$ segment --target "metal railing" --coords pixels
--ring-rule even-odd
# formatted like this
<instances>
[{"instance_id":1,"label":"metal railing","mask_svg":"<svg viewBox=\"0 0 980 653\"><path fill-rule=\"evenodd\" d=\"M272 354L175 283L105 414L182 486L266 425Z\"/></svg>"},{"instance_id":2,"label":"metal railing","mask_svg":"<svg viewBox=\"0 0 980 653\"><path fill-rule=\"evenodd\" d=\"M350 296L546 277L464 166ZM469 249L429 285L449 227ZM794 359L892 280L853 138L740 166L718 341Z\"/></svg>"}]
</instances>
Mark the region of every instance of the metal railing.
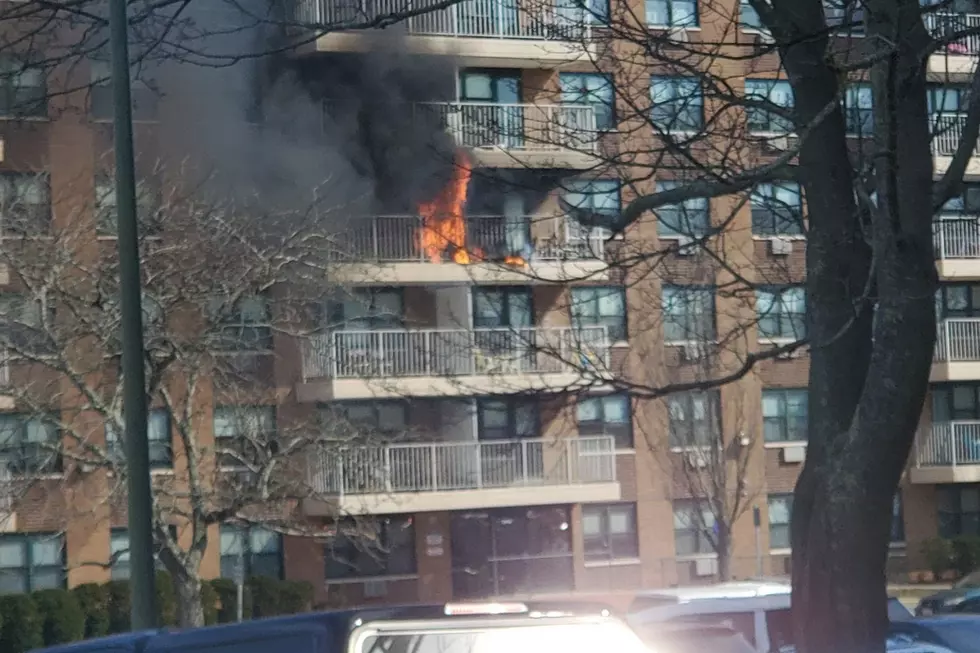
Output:
<instances>
[{"instance_id":1,"label":"metal railing","mask_svg":"<svg viewBox=\"0 0 980 653\"><path fill-rule=\"evenodd\" d=\"M537 260L562 260L603 259L606 236L597 232L565 228L567 221L557 218L512 217L496 216L467 216L464 247L476 260L501 261L506 257L517 256L529 262ZM424 223L420 216L401 215L397 216L373 216L353 220L346 230L339 233L337 245L332 254L336 260L390 262L424 262L428 261L422 242ZM457 245L446 240L446 246Z\"/></svg>"},{"instance_id":2,"label":"metal railing","mask_svg":"<svg viewBox=\"0 0 980 653\"><path fill-rule=\"evenodd\" d=\"M980 27L980 14L954 13L932 13L924 15L925 25L934 37L941 39L945 35L952 35L959 32ZM972 34L958 39L946 45L945 52L950 55L977 55L980 51L980 34Z\"/></svg>"},{"instance_id":3,"label":"metal railing","mask_svg":"<svg viewBox=\"0 0 980 653\"><path fill-rule=\"evenodd\" d=\"M939 216L933 223L934 233L933 237L936 259L980 259L980 216Z\"/></svg>"},{"instance_id":4,"label":"metal railing","mask_svg":"<svg viewBox=\"0 0 980 653\"><path fill-rule=\"evenodd\" d=\"M338 450L328 449L321 452L311 461L311 485L316 493L332 495L383 494L405 492L413 493L519 487L560 486L616 482L616 454L613 436L589 436L583 437L491 441L414 443L361 446Z\"/></svg>"},{"instance_id":5,"label":"metal railing","mask_svg":"<svg viewBox=\"0 0 980 653\"><path fill-rule=\"evenodd\" d=\"M340 28L369 24L381 18L397 17L416 12L397 23L412 34L439 36L508 39L571 40L588 39L590 32L589 13L574 3L548 2L531 2L527 0L463 0L448 7L426 12L427 7L437 5L435 0L298 0L296 6L296 20L303 24Z\"/></svg>"},{"instance_id":6,"label":"metal railing","mask_svg":"<svg viewBox=\"0 0 980 653\"><path fill-rule=\"evenodd\" d=\"M930 429L920 432L916 440L916 467L939 466L973 465L980 464L980 421L970 420L933 423Z\"/></svg>"},{"instance_id":7,"label":"metal railing","mask_svg":"<svg viewBox=\"0 0 980 653\"><path fill-rule=\"evenodd\" d=\"M961 139L963 128L966 122L966 114L950 113L936 113L929 117L933 138L932 143L933 155L938 156L952 156L956 151ZM974 145L973 156L980 155L980 142Z\"/></svg>"},{"instance_id":8,"label":"metal railing","mask_svg":"<svg viewBox=\"0 0 980 653\"><path fill-rule=\"evenodd\" d=\"M544 373L559 373L605 369L609 363L609 341L605 325L591 327L438 329L366 330L339 330L311 337L306 341L303 359L304 379L329 377L337 379L352 378L496 375L514 375Z\"/></svg>"},{"instance_id":9,"label":"metal railing","mask_svg":"<svg viewBox=\"0 0 980 653\"><path fill-rule=\"evenodd\" d=\"M595 152L598 136L594 106L585 105L500 104L496 103L454 102L450 103L421 103L415 105L417 111L433 111L459 146L478 149L494 148L519 151L553 151L565 149Z\"/></svg>"},{"instance_id":10,"label":"metal railing","mask_svg":"<svg viewBox=\"0 0 980 653\"><path fill-rule=\"evenodd\" d=\"M934 362L966 362L975 361L980 362L980 318L945 318L938 324L936 344L934 352Z\"/></svg>"}]
</instances>

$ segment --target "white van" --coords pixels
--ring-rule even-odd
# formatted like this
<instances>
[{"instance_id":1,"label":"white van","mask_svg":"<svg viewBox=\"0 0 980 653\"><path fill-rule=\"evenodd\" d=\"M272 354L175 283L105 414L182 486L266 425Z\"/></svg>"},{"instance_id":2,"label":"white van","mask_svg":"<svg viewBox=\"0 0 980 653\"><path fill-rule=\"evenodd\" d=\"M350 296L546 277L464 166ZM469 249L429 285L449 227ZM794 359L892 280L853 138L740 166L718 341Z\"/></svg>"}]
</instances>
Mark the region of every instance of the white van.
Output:
<instances>
[{"instance_id":1,"label":"white van","mask_svg":"<svg viewBox=\"0 0 980 653\"><path fill-rule=\"evenodd\" d=\"M788 583L768 581L739 581L706 586L640 591L629 608L627 621L642 638L655 632L656 624L665 622L726 623L742 634L758 653L770 653L793 644L791 614L791 587ZM897 599L890 599L888 607L890 621L900 621L913 616Z\"/></svg>"}]
</instances>

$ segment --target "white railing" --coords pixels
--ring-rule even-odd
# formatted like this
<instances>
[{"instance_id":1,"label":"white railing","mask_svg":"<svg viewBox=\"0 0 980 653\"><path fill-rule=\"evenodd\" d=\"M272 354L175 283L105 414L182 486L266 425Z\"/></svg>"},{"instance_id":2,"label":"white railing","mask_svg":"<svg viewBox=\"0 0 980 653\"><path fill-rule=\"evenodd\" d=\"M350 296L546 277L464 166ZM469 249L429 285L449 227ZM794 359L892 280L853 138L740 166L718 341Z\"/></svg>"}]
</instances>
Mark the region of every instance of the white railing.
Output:
<instances>
[{"instance_id":1,"label":"white railing","mask_svg":"<svg viewBox=\"0 0 980 653\"><path fill-rule=\"evenodd\" d=\"M471 255L471 260L502 261L505 257L516 256L528 262L550 260L603 259L606 236L600 233L564 228L566 221L558 218L510 217L496 216L467 216L464 247ZM417 216L376 216L353 220L350 226L340 234L333 256L338 260L354 261L401 262L424 262L428 260L422 244L423 220ZM446 240L446 248L457 245ZM451 261L450 257L444 255L442 262Z\"/></svg>"},{"instance_id":2,"label":"white railing","mask_svg":"<svg viewBox=\"0 0 980 653\"><path fill-rule=\"evenodd\" d=\"M936 344L934 354L934 362L968 362L973 361L980 362L980 318L947 318L938 323Z\"/></svg>"},{"instance_id":3,"label":"white railing","mask_svg":"<svg viewBox=\"0 0 980 653\"><path fill-rule=\"evenodd\" d=\"M585 105L498 104L494 103L455 102L451 103L424 103L415 105L418 111L435 111L443 124L459 146L468 148L531 151L552 151L566 149L595 152L598 136L594 106Z\"/></svg>"},{"instance_id":4,"label":"white railing","mask_svg":"<svg viewBox=\"0 0 980 653\"><path fill-rule=\"evenodd\" d=\"M934 248L937 259L980 259L980 216L939 216L934 222Z\"/></svg>"},{"instance_id":5,"label":"white railing","mask_svg":"<svg viewBox=\"0 0 980 653\"><path fill-rule=\"evenodd\" d=\"M432 11L425 9L437 4L437 0L298 0L296 18L302 24L340 29L351 26L368 25L380 18L399 17L411 13L417 14L399 20L397 24L413 34L439 36L511 39L562 40L588 39L590 32L589 14L573 3L520 0L463 0L448 7Z\"/></svg>"},{"instance_id":6,"label":"white railing","mask_svg":"<svg viewBox=\"0 0 980 653\"><path fill-rule=\"evenodd\" d=\"M577 328L502 328L382 330L342 330L311 337L306 341L303 359L304 379L328 377L338 379L351 378L497 375L548 374L605 369L609 363L609 344L606 326Z\"/></svg>"},{"instance_id":7,"label":"white railing","mask_svg":"<svg viewBox=\"0 0 980 653\"><path fill-rule=\"evenodd\" d=\"M945 35L952 35L956 33L980 27L980 14L948 13L932 13L924 15L925 25L935 38L941 39ZM980 51L980 34L972 34L956 40L946 46L945 52L950 55L977 55Z\"/></svg>"},{"instance_id":8,"label":"white railing","mask_svg":"<svg viewBox=\"0 0 980 653\"><path fill-rule=\"evenodd\" d=\"M414 493L520 487L563 486L616 482L616 454L613 436L580 437L469 442L406 443L324 450L311 459L311 485L317 493L331 495L383 494L406 492Z\"/></svg>"},{"instance_id":9,"label":"white railing","mask_svg":"<svg viewBox=\"0 0 980 653\"><path fill-rule=\"evenodd\" d=\"M966 114L944 113L930 115L929 119L933 136L932 145L933 155L946 157L954 155L959 145L966 120ZM980 155L980 142L974 146L973 156Z\"/></svg>"},{"instance_id":10,"label":"white railing","mask_svg":"<svg viewBox=\"0 0 980 653\"><path fill-rule=\"evenodd\" d=\"M937 466L980 465L980 421L970 421L956 421L931 424L931 429L920 431L916 441L916 467Z\"/></svg>"}]
</instances>

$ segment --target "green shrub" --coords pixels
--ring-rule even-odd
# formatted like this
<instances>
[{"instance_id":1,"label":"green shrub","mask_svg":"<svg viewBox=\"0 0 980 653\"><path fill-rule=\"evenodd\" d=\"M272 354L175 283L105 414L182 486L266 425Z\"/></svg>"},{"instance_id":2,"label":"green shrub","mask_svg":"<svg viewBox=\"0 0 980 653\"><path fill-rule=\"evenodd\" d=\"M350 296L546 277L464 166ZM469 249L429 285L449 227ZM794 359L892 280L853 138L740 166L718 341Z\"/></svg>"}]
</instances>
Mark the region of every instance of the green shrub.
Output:
<instances>
[{"instance_id":1,"label":"green shrub","mask_svg":"<svg viewBox=\"0 0 980 653\"><path fill-rule=\"evenodd\" d=\"M940 538L933 538L924 542L922 546L922 553L931 572L936 580L940 580L947 571L952 567L953 561L953 552L951 543L947 540Z\"/></svg>"},{"instance_id":2,"label":"green shrub","mask_svg":"<svg viewBox=\"0 0 980 653\"><path fill-rule=\"evenodd\" d=\"M252 615L256 618L270 617L281 614L280 607L281 598L280 596L281 582L275 579L261 576L256 576L248 579L247 584L251 588L252 602Z\"/></svg>"},{"instance_id":3,"label":"green shrub","mask_svg":"<svg viewBox=\"0 0 980 653\"><path fill-rule=\"evenodd\" d=\"M231 623L237 621L237 588L235 582L230 579L218 578L209 582L217 597L217 623ZM244 620L252 618L252 595L250 586L246 584L244 588L243 615Z\"/></svg>"},{"instance_id":4,"label":"green shrub","mask_svg":"<svg viewBox=\"0 0 980 653\"><path fill-rule=\"evenodd\" d=\"M158 625L163 626L173 626L177 625L177 601L173 582L170 574L164 571L156 571L156 591L157 597Z\"/></svg>"},{"instance_id":5,"label":"green shrub","mask_svg":"<svg viewBox=\"0 0 980 653\"><path fill-rule=\"evenodd\" d=\"M130 630L130 587L128 581L109 581L105 586L109 626L109 633L122 633Z\"/></svg>"},{"instance_id":6,"label":"green shrub","mask_svg":"<svg viewBox=\"0 0 980 653\"><path fill-rule=\"evenodd\" d=\"M280 614L293 614L307 612L311 609L314 595L314 588L309 582L303 581L280 581L279 600Z\"/></svg>"},{"instance_id":7,"label":"green shrub","mask_svg":"<svg viewBox=\"0 0 980 653\"><path fill-rule=\"evenodd\" d=\"M47 589L35 592L31 595L35 602L41 623L43 643L48 646L76 641L82 639L85 634L86 617L80 606L76 595L64 589Z\"/></svg>"},{"instance_id":8,"label":"green shrub","mask_svg":"<svg viewBox=\"0 0 980 653\"><path fill-rule=\"evenodd\" d=\"M952 544L952 567L959 576L964 576L980 568L980 537L976 536L960 536L953 539Z\"/></svg>"},{"instance_id":9,"label":"green shrub","mask_svg":"<svg viewBox=\"0 0 980 653\"><path fill-rule=\"evenodd\" d=\"M210 582L204 581L201 588L201 599L205 622L206 625L212 625L218 623L218 596L216 591Z\"/></svg>"},{"instance_id":10,"label":"green shrub","mask_svg":"<svg viewBox=\"0 0 980 653\"><path fill-rule=\"evenodd\" d=\"M19 653L43 646L42 627L41 619L36 605L31 595L21 594L0 597L0 612L3 616L3 622L0 628L0 653Z\"/></svg>"},{"instance_id":11,"label":"green shrub","mask_svg":"<svg viewBox=\"0 0 980 653\"><path fill-rule=\"evenodd\" d=\"M95 583L85 583L70 590L74 595L85 618L84 637L89 638L101 637L109 633L109 620L107 592L105 586Z\"/></svg>"}]
</instances>

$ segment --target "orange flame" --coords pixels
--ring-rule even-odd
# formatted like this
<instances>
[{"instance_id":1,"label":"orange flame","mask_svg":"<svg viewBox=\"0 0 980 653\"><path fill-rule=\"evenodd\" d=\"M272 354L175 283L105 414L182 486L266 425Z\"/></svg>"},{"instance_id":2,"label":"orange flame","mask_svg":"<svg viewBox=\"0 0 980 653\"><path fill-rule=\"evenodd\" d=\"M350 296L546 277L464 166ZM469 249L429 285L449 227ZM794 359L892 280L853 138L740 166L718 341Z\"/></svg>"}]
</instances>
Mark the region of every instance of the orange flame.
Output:
<instances>
[{"instance_id":1,"label":"orange flame","mask_svg":"<svg viewBox=\"0 0 980 653\"><path fill-rule=\"evenodd\" d=\"M468 158L460 151L451 182L432 201L420 204L418 210L423 222L420 234L420 245L425 256L435 263L441 262L443 254L449 247L453 262L460 264L467 264L471 262L470 253L465 248L466 232L464 209L471 172Z\"/></svg>"}]
</instances>

